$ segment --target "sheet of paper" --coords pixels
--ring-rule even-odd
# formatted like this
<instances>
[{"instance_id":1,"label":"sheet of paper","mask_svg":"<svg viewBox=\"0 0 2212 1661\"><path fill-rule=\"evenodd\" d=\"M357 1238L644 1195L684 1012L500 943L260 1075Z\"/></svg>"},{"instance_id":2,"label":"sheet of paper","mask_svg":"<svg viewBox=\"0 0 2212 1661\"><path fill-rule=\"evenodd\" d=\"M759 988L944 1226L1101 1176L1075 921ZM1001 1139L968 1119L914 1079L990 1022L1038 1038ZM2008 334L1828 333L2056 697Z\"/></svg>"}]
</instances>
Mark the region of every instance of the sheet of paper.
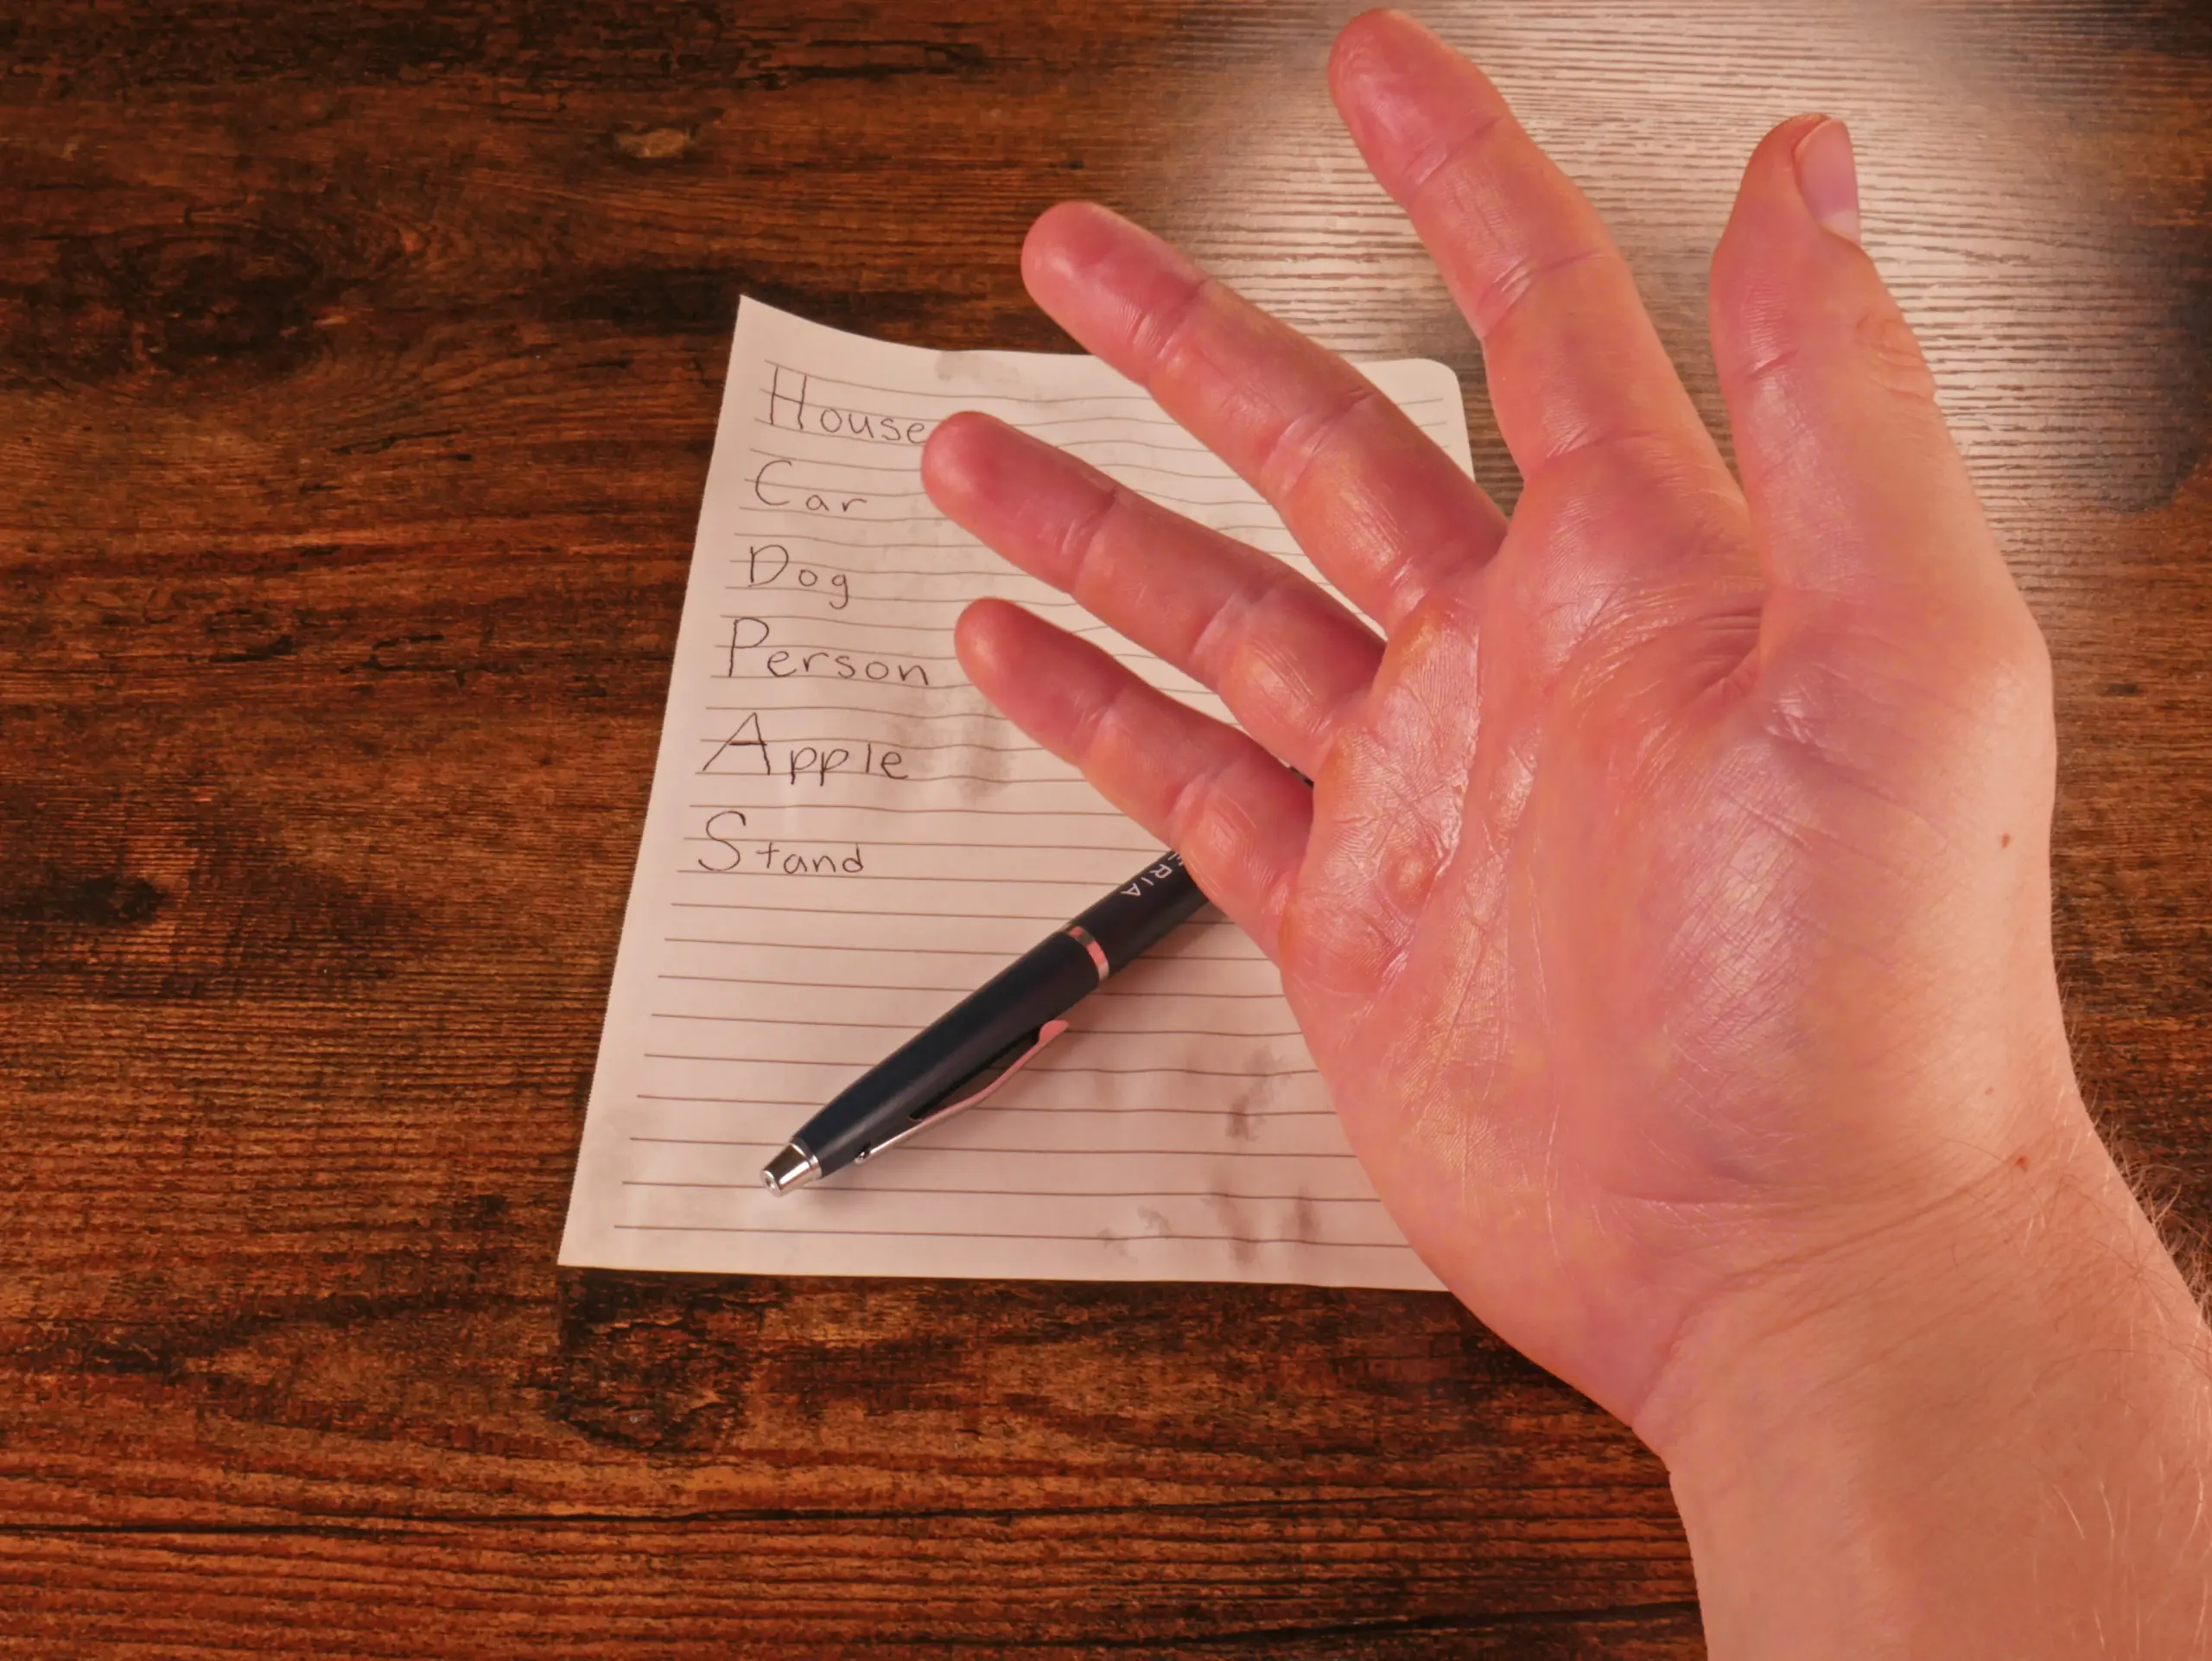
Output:
<instances>
[{"instance_id":1,"label":"sheet of paper","mask_svg":"<svg viewBox=\"0 0 2212 1661\"><path fill-rule=\"evenodd\" d=\"M561 1258L567 1264L699 1271L1242 1281L1433 1289L1351 1155L1268 961L1211 907L1077 1009L1071 1030L988 1102L828 1182L779 1198L762 1188L760 1167L821 1104L996 970L1144 864L1159 845L998 714L961 677L950 633L964 601L995 594L1093 637L1151 681L1217 715L1220 700L992 554L934 511L918 481L920 445L941 417L977 407L1065 447L1138 490L1315 572L1263 502L1122 376L1083 355L930 352L832 331L747 300L742 302L681 622L662 742L602 1036ZM1459 462L1470 460L1459 386L1444 365L1409 360L1366 369Z\"/></svg>"}]
</instances>

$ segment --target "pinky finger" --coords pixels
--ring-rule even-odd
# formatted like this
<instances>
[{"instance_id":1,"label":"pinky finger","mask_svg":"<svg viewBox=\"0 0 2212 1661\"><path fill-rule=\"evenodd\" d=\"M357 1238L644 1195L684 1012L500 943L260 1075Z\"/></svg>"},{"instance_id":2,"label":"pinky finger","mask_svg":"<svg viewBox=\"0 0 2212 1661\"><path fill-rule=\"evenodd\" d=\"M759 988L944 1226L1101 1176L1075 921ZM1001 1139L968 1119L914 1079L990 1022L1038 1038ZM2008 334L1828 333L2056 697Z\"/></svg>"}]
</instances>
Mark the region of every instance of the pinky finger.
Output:
<instances>
[{"instance_id":1,"label":"pinky finger","mask_svg":"<svg viewBox=\"0 0 2212 1661\"><path fill-rule=\"evenodd\" d=\"M985 599L963 612L956 632L956 647L970 682L1013 721L1058 756L1073 763L1107 799L1181 855L1203 892L1273 957L1283 907L1302 859L1312 815L1311 792L1287 768L1243 732L1194 710L1144 682L1102 650L1007 602Z\"/></svg>"}]
</instances>

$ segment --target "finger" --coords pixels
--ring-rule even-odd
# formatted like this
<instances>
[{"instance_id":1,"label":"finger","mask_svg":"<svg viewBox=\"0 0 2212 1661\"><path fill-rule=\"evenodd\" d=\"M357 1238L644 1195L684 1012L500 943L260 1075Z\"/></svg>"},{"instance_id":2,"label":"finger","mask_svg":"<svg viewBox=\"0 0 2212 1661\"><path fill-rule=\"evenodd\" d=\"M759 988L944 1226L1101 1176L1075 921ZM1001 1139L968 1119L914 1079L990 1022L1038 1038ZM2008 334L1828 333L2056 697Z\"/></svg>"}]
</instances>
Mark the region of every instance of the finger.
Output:
<instances>
[{"instance_id":1,"label":"finger","mask_svg":"<svg viewBox=\"0 0 2212 1661\"><path fill-rule=\"evenodd\" d=\"M1490 391L1503 437L1526 480L1578 452L1599 446L1649 447L1670 468L1687 456L1717 475L1726 470L1663 349L1624 262L1590 202L1529 137L1486 76L1420 25L1396 13L1372 12L1355 20L1338 37L1329 64L1332 96L1376 177L1408 213L1483 345Z\"/></svg>"},{"instance_id":2,"label":"finger","mask_svg":"<svg viewBox=\"0 0 2212 1661\"><path fill-rule=\"evenodd\" d=\"M1381 661L1382 643L1338 601L1283 563L1174 514L1074 457L985 416L963 413L939 425L925 449L921 469L931 498L950 517L1029 573L1065 591L1104 622L1220 693L1242 725L1268 750L1309 774L1316 771L1337 726L1355 709Z\"/></svg>"},{"instance_id":3,"label":"finger","mask_svg":"<svg viewBox=\"0 0 2212 1661\"><path fill-rule=\"evenodd\" d=\"M1488 559L1503 535L1503 519L1480 488L1358 372L1198 270L1165 243L1093 203L1065 203L1046 213L1031 229L1021 254L1025 283L1039 303L1090 351L1146 388L1166 411L1262 493L1328 578L1388 631L1439 581Z\"/></svg>"},{"instance_id":4,"label":"finger","mask_svg":"<svg viewBox=\"0 0 2212 1661\"><path fill-rule=\"evenodd\" d=\"M1203 892L1272 956L1278 939L1283 907L1303 855L1312 813L1311 791L1254 740L1149 686L1099 649L1005 601L985 599L967 608L956 630L957 651L971 682L1022 729L1082 772L1109 800L1182 855Z\"/></svg>"},{"instance_id":5,"label":"finger","mask_svg":"<svg viewBox=\"0 0 2212 1661\"><path fill-rule=\"evenodd\" d=\"M1910 330L1858 241L1858 192L1849 137L1842 124L1815 115L1778 126L1755 151L1713 264L1709 316L1717 363L1770 590L1770 620L1777 628L1864 618L1871 607L1916 626L1955 629L1969 616L2016 627L2026 616L1937 405L1932 378Z\"/></svg>"}]
</instances>

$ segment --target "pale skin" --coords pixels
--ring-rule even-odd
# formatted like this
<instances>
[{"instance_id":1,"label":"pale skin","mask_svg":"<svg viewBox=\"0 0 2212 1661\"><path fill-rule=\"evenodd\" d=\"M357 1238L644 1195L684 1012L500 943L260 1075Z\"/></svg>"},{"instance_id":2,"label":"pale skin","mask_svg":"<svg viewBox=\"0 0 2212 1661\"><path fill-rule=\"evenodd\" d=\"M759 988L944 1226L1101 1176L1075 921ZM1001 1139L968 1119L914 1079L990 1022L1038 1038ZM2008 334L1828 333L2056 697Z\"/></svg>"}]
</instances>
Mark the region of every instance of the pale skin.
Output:
<instances>
[{"instance_id":1,"label":"pale skin","mask_svg":"<svg viewBox=\"0 0 2212 1661\"><path fill-rule=\"evenodd\" d=\"M1205 891L1272 956L1360 1159L1423 1259L1497 1333L1624 1419L1666 1461L1688 1531L1714 1656L2177 1656L2212 1653L2212 1343L2191 1292L2089 1124L2071 1069L2050 952L2049 868L2055 740L2046 647L1984 521L1912 334L1862 248L1849 136L1821 116L1785 122L1756 150L1713 266L1710 327L1736 449L1733 471L1692 407L1600 220L1479 72L1408 19L1376 12L1348 27L1332 56L1331 92L1376 179L1407 210L1481 342L1491 404L1523 484L1510 519L1352 370L1105 209L1068 203L1040 218L1022 251L1029 291L1082 345L1128 374L1267 498L1351 608L1274 560L1150 505L1070 457L976 414L945 422L925 452L925 481L941 508L1006 557L1221 693L1239 725L1222 725L1150 690L1094 646L1002 601L971 607L956 638L972 683L1186 860Z\"/></svg>"}]
</instances>

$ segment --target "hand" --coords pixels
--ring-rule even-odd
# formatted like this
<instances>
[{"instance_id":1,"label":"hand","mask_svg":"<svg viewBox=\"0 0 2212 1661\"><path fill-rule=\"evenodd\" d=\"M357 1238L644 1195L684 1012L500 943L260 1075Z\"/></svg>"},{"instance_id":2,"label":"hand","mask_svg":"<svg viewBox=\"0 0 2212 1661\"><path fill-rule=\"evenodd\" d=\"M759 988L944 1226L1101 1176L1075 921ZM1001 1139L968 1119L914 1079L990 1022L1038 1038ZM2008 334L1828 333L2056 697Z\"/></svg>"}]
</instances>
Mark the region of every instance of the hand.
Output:
<instances>
[{"instance_id":1,"label":"hand","mask_svg":"<svg viewBox=\"0 0 2212 1661\"><path fill-rule=\"evenodd\" d=\"M1170 515L1063 454L976 415L946 423L925 454L925 479L946 513L1224 697L1243 734L1158 695L1096 649L1003 603L970 609L957 643L973 683L1185 858L1202 887L1273 956L1357 1149L1408 1237L1444 1280L1503 1336L1632 1422L1700 1310L1749 1279L2033 1161L2071 1086L2044 926L2053 747L2046 655L1976 507L1910 334L1854 241L1847 139L1816 118L1787 124L1758 149L1714 269L1713 328L1746 488L1699 421L1594 211L1520 130L1488 81L1414 27L1385 16L1353 26L1332 63L1332 89L1372 169L1409 212L1482 340L1497 417L1525 482L1512 521L1346 365L1256 311L1135 227L1086 205L1046 213L1023 251L1031 291L1084 345L1133 378L1272 501L1313 559L1388 638L1277 561Z\"/></svg>"},{"instance_id":2,"label":"hand","mask_svg":"<svg viewBox=\"0 0 2212 1661\"><path fill-rule=\"evenodd\" d=\"M1424 1260L1498 1333L1635 1425L1669 1458L1710 1444L1718 1380L1792 1369L1808 1398L1923 1321L1863 1314L1927 1261L2012 1261L2023 1228L2075 1195L2094 1251L2162 1280L2159 1310L2190 1331L2171 1265L2088 1130L2069 1065L2050 948L2048 873L2054 745L2047 653L1980 514L1912 336L1862 250L1848 136L1820 117L1785 123L1757 149L1713 267L1710 322L1742 483L1695 414L1601 222L1476 70L1408 21L1378 13L1347 29L1330 67L1335 99L1376 178L1407 208L1482 343L1493 408L1523 483L1510 520L1356 372L1103 208L1064 205L1037 222L1022 254L1030 291L1082 344L1134 379L1270 500L1320 570L1380 631L1278 561L1177 518L1065 455L977 415L944 423L924 457L931 497L991 546L1222 694L1241 732L1158 694L1093 646L1000 601L966 613L957 644L973 684L1185 858L1204 889L1271 954L1356 1149Z\"/></svg>"}]
</instances>

